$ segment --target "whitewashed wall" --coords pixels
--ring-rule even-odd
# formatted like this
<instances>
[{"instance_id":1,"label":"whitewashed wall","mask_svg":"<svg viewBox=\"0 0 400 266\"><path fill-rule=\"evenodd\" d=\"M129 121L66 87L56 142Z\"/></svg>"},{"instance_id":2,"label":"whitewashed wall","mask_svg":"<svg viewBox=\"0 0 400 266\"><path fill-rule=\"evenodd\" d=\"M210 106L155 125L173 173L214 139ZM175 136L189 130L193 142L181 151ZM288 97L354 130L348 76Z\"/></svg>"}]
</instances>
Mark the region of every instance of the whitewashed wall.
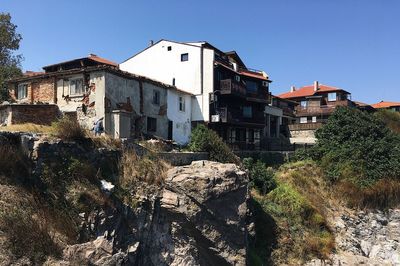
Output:
<instances>
[{"instance_id":1,"label":"whitewashed wall","mask_svg":"<svg viewBox=\"0 0 400 266\"><path fill-rule=\"evenodd\" d=\"M168 106L167 113L168 119L173 122L173 140L182 145L186 144L189 142L191 131L191 110L192 98L190 95L173 90L168 90ZM184 97L185 101L185 112L179 111L179 96Z\"/></svg>"}]
</instances>

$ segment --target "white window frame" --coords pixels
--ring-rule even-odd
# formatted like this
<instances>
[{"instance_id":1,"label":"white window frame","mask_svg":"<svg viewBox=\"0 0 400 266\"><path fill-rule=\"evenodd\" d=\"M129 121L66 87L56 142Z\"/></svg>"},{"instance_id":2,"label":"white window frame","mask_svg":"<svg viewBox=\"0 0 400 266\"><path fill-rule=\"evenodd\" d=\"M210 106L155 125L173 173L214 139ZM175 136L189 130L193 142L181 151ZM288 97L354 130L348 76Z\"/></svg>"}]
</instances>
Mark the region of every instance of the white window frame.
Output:
<instances>
[{"instance_id":1,"label":"white window frame","mask_svg":"<svg viewBox=\"0 0 400 266\"><path fill-rule=\"evenodd\" d=\"M317 122L317 118L318 117L314 116L312 118L312 123L316 123Z\"/></svg>"},{"instance_id":2,"label":"white window frame","mask_svg":"<svg viewBox=\"0 0 400 266\"><path fill-rule=\"evenodd\" d=\"M328 101L332 102L337 100L337 93L335 92L330 92L332 93L328 93ZM331 96L334 95L334 99L331 99L330 95Z\"/></svg>"},{"instance_id":3,"label":"white window frame","mask_svg":"<svg viewBox=\"0 0 400 266\"><path fill-rule=\"evenodd\" d=\"M84 94L85 92L84 84L83 80L84 79L80 77L78 78L73 78L69 80L69 92L70 96L79 96ZM72 86L71 88L72 82L75 82L79 80L81 80L81 91L77 93L76 91L77 91L75 87L75 93L72 93ZM75 85L76 87L76 82Z\"/></svg>"},{"instance_id":4,"label":"white window frame","mask_svg":"<svg viewBox=\"0 0 400 266\"><path fill-rule=\"evenodd\" d=\"M262 81L262 86L267 87L268 87L268 82L266 81Z\"/></svg>"},{"instance_id":5,"label":"white window frame","mask_svg":"<svg viewBox=\"0 0 400 266\"><path fill-rule=\"evenodd\" d=\"M308 101L306 100L302 100L301 102L300 100L300 105L302 109L306 109L308 106Z\"/></svg>"},{"instance_id":6,"label":"white window frame","mask_svg":"<svg viewBox=\"0 0 400 266\"><path fill-rule=\"evenodd\" d=\"M17 89L17 99L19 100L26 99L28 96L28 84L26 83L20 83L22 84L18 84ZM24 97L21 97L22 93L21 94L22 89L24 93L23 92Z\"/></svg>"},{"instance_id":7,"label":"white window frame","mask_svg":"<svg viewBox=\"0 0 400 266\"><path fill-rule=\"evenodd\" d=\"M306 117L300 117L300 123L303 124L304 124L308 122L308 118Z\"/></svg>"},{"instance_id":8,"label":"white window frame","mask_svg":"<svg viewBox=\"0 0 400 266\"><path fill-rule=\"evenodd\" d=\"M178 96L178 110L181 112L185 112L185 97L183 96Z\"/></svg>"},{"instance_id":9,"label":"white window frame","mask_svg":"<svg viewBox=\"0 0 400 266\"><path fill-rule=\"evenodd\" d=\"M240 82L240 76L239 75L235 75L235 80L238 82Z\"/></svg>"}]
</instances>

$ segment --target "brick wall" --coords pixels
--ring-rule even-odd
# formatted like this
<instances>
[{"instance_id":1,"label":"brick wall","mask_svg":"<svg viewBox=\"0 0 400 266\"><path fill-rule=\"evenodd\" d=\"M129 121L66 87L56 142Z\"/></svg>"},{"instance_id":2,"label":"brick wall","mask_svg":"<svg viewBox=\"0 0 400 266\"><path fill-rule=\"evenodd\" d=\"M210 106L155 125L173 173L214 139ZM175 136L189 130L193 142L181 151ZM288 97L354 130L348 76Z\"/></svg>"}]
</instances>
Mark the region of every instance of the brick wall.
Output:
<instances>
[{"instance_id":1,"label":"brick wall","mask_svg":"<svg viewBox=\"0 0 400 266\"><path fill-rule=\"evenodd\" d=\"M9 92L12 99L19 103L55 103L55 95L54 82L54 78L50 78L46 79L41 79L33 81L25 82L20 83L27 83L27 97L22 99L17 99L16 95L16 91L18 87L18 84L13 84L10 88Z\"/></svg>"},{"instance_id":2,"label":"brick wall","mask_svg":"<svg viewBox=\"0 0 400 266\"><path fill-rule=\"evenodd\" d=\"M51 79L47 79L36 82L32 82L31 85L32 90L33 94L33 101L34 103L38 102L49 103L54 103L54 98L55 94L54 89L54 80L52 77Z\"/></svg>"},{"instance_id":3,"label":"brick wall","mask_svg":"<svg viewBox=\"0 0 400 266\"><path fill-rule=\"evenodd\" d=\"M48 104L44 104L26 105L20 104L22 105L9 105L11 114L11 120L8 124L34 123L34 124L49 125L53 122L56 121L59 116L59 110L57 105Z\"/></svg>"}]
</instances>

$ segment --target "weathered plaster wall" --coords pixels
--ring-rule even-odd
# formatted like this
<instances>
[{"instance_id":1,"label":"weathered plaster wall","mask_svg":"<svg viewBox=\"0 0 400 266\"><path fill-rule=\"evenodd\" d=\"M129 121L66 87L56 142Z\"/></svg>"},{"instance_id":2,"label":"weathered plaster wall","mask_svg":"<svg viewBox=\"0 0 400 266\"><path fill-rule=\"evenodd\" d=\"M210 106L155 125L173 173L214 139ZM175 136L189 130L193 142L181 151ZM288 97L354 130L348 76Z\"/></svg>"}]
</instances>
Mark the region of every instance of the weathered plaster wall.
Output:
<instances>
[{"instance_id":1,"label":"weathered plaster wall","mask_svg":"<svg viewBox=\"0 0 400 266\"><path fill-rule=\"evenodd\" d=\"M165 138L168 138L168 126L167 107L168 109L167 100L167 89L160 87L154 85L143 81L143 109L145 117L151 117L157 119L157 128L156 132L147 132L147 118L144 119L144 132ZM159 91L160 95L160 104L153 104L153 91L155 90Z\"/></svg>"},{"instance_id":2,"label":"weathered plaster wall","mask_svg":"<svg viewBox=\"0 0 400 266\"><path fill-rule=\"evenodd\" d=\"M168 107L167 114L169 120L173 121L173 140L182 145L188 143L190 138L191 130L191 106L192 100L190 95L169 89L168 92ZM179 107L179 98L180 96L184 98L185 102L185 110L180 112Z\"/></svg>"}]
</instances>

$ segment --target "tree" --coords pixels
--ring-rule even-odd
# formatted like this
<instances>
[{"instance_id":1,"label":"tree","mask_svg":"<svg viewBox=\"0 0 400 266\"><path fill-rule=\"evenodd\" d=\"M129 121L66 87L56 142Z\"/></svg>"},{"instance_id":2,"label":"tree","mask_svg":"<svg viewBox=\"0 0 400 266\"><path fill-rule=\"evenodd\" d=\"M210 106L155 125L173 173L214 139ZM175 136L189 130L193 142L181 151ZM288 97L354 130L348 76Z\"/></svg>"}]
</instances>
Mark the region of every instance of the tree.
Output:
<instances>
[{"instance_id":1,"label":"tree","mask_svg":"<svg viewBox=\"0 0 400 266\"><path fill-rule=\"evenodd\" d=\"M0 103L4 101L9 99L6 81L12 78L22 75L22 72L20 68L20 63L22 59L22 55L15 55L14 52L19 49L19 44L22 38L16 31L17 26L11 22L11 15L8 13L0 13Z\"/></svg>"}]
</instances>

